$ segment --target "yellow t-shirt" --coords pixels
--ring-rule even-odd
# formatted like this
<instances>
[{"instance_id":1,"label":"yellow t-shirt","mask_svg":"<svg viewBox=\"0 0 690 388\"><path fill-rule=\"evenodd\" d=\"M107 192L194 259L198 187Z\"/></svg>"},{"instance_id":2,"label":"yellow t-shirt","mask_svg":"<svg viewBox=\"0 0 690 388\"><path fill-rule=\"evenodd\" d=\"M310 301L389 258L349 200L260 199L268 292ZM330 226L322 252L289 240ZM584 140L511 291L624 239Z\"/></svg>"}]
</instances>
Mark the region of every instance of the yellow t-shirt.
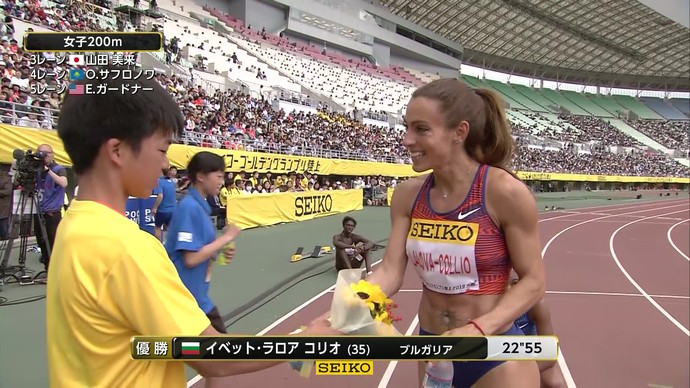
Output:
<instances>
[{"instance_id":1,"label":"yellow t-shirt","mask_svg":"<svg viewBox=\"0 0 690 388\"><path fill-rule=\"evenodd\" d=\"M186 377L183 362L135 361L130 358L130 337L136 335L167 336L196 336L203 332L211 323L184 285L161 243L124 216L101 204L75 199L62 220L56 236L49 269L46 300L47 314L47 351L50 387L186 387Z\"/></svg>"},{"instance_id":2,"label":"yellow t-shirt","mask_svg":"<svg viewBox=\"0 0 690 388\"><path fill-rule=\"evenodd\" d=\"M227 207L227 197L229 196L229 192L227 188L226 187L222 187L219 194L220 201L223 207Z\"/></svg>"}]
</instances>

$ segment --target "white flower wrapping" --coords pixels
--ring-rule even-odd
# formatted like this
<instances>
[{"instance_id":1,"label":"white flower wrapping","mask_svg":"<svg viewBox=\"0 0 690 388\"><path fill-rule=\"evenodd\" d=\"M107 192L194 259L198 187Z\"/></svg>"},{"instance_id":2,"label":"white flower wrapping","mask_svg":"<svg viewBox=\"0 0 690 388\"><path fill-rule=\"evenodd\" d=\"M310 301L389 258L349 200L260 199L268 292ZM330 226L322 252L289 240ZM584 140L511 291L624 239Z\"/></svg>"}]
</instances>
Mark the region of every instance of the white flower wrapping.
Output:
<instances>
[{"instance_id":1,"label":"white flower wrapping","mask_svg":"<svg viewBox=\"0 0 690 388\"><path fill-rule=\"evenodd\" d=\"M362 278L362 269L339 270L331 306L329 319L331 327L345 334L352 335L367 335L390 336L402 335L393 325L375 320L371 315L371 311L365 302L352 290L350 286L359 282ZM294 361L290 363L291 368L299 372L302 377L309 377L313 368L314 361ZM298 333L302 330L298 330L292 333Z\"/></svg>"}]
</instances>

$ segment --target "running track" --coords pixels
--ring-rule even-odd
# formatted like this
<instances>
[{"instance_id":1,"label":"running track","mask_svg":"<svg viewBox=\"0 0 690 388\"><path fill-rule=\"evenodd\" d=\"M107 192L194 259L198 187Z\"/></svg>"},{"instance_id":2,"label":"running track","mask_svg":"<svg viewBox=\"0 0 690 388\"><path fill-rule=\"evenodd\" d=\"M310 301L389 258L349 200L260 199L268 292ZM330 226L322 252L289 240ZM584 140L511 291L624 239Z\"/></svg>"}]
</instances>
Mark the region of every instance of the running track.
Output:
<instances>
[{"instance_id":1,"label":"running track","mask_svg":"<svg viewBox=\"0 0 690 388\"><path fill-rule=\"evenodd\" d=\"M541 214L540 230L547 277L547 302L551 310L552 320L561 345L560 364L570 388L576 387L690 387L689 361L690 291L690 212L687 194L681 192L678 200L632 203L576 209L571 211L553 211ZM248 388L272 386L345 388L350 387L417 387L417 367L415 362L375 362L373 376L335 377L313 375L306 380L284 365L253 374L227 378L228 385ZM309 300L263 330L259 334L287 334L329 309L331 299L331 288ZM416 313L421 293L421 285L412 268L408 268L402 289L393 299L399 304L398 313L404 319L396 325L399 331L408 335L417 333L419 329ZM188 383L188 387L202 388L203 379L197 376Z\"/></svg>"}]
</instances>

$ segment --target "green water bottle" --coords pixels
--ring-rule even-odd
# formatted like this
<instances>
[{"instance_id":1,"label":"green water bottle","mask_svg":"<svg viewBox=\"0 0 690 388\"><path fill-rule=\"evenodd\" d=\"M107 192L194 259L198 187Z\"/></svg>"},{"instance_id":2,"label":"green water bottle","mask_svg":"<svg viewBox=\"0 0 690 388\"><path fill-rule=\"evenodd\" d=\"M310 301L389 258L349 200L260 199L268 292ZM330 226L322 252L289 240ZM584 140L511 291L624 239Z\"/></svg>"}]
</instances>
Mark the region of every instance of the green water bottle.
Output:
<instances>
[{"instance_id":1,"label":"green water bottle","mask_svg":"<svg viewBox=\"0 0 690 388\"><path fill-rule=\"evenodd\" d=\"M235 241L231 241L223 247L223 248L220 252L217 258L217 261L219 265L226 265L229 263L228 262L223 252L227 249L234 249L235 247Z\"/></svg>"}]
</instances>

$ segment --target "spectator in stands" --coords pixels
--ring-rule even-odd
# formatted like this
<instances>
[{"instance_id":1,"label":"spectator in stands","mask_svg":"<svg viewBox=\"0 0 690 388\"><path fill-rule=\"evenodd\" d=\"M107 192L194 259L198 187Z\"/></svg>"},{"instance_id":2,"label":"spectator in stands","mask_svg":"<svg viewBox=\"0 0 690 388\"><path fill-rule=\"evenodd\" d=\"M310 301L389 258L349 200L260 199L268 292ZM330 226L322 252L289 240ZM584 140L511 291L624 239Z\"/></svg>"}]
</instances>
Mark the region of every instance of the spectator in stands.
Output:
<instances>
[{"instance_id":1,"label":"spectator in stands","mask_svg":"<svg viewBox=\"0 0 690 388\"><path fill-rule=\"evenodd\" d=\"M642 145L640 142L634 139L609 123L597 117L591 116L578 116L561 114L558 118L570 123L580 131L575 132L571 127L566 127L560 136L561 139L578 143L585 143L591 141L600 141L605 145L630 147Z\"/></svg>"},{"instance_id":2,"label":"spectator in stands","mask_svg":"<svg viewBox=\"0 0 690 388\"><path fill-rule=\"evenodd\" d=\"M544 292L544 274L538 235L536 203L529 189L509 172L514 145L502 100L496 93L486 89L472 89L458 79L448 78L430 82L415 91L407 107L406 116L407 131L403 142L411 154L415 171L432 173L399 185L394 192L391 207L391 236L381 265L367 280L379 285L388 296L396 293L403 281L409 256L425 286L419 307L420 335L515 335L522 334L514 324L515 319L541 299ZM508 361L504 362L455 363L454 386L503 386L516 379L526 386L539 386L539 372L536 362ZM475 230L480 236L469 245L451 244L440 234L424 232L451 221L460 227L464 223L478 224ZM430 268L423 262L442 253L451 257L467 257L471 268L465 276L438 276L438 269ZM515 269L521 280L515 287L505 291L511 266ZM420 362L420 383L426 365ZM506 247L498 250L491 247Z\"/></svg>"},{"instance_id":3,"label":"spectator in stands","mask_svg":"<svg viewBox=\"0 0 690 388\"><path fill-rule=\"evenodd\" d=\"M690 121L678 121L652 120L635 120L628 123L639 131L668 148L678 150L688 150L690 147Z\"/></svg>"},{"instance_id":4,"label":"spectator in stands","mask_svg":"<svg viewBox=\"0 0 690 388\"><path fill-rule=\"evenodd\" d=\"M337 271L345 269L350 269L361 268L362 264L365 264L367 273L371 272L370 251L374 248L374 243L362 236L353 233L357 223L353 217L345 216L342 222L343 231L333 236L333 244L336 250L335 257L335 266Z\"/></svg>"},{"instance_id":5,"label":"spectator in stands","mask_svg":"<svg viewBox=\"0 0 690 388\"><path fill-rule=\"evenodd\" d=\"M520 147L514 158L514 164L520 171L541 172L561 172L597 175L657 176L663 176L668 177L673 176L682 177L688 175L688 168L664 155L637 151L626 151L619 153L605 152L582 152L546 149L527 147Z\"/></svg>"}]
</instances>

